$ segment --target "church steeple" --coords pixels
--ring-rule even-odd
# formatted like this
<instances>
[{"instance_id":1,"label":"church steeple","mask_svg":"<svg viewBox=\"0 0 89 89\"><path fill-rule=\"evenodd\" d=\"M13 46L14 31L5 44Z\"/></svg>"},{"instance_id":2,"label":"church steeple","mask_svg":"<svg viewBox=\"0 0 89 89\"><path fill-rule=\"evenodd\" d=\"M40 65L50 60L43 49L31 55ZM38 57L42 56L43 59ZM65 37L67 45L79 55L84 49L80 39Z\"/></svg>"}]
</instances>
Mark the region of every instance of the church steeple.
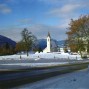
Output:
<instances>
[{"instance_id":1,"label":"church steeple","mask_svg":"<svg viewBox=\"0 0 89 89\"><path fill-rule=\"evenodd\" d=\"M47 42L47 52L51 52L51 37L49 32L48 31Z\"/></svg>"},{"instance_id":2,"label":"church steeple","mask_svg":"<svg viewBox=\"0 0 89 89\"><path fill-rule=\"evenodd\" d=\"M48 31L47 40L47 46L43 51L47 53L47 52L51 52L51 37L49 32Z\"/></svg>"},{"instance_id":3,"label":"church steeple","mask_svg":"<svg viewBox=\"0 0 89 89\"><path fill-rule=\"evenodd\" d=\"M50 37L50 32L48 32L48 37Z\"/></svg>"}]
</instances>

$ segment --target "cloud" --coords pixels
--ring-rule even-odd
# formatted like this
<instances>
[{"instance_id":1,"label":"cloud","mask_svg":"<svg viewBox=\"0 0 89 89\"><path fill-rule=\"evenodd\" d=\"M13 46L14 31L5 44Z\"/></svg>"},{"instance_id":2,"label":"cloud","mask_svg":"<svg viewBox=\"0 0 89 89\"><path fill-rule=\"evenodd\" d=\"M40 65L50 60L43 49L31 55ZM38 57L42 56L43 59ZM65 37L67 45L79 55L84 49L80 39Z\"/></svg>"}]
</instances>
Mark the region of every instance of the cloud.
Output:
<instances>
[{"instance_id":1,"label":"cloud","mask_svg":"<svg viewBox=\"0 0 89 89\"><path fill-rule=\"evenodd\" d=\"M32 19L30 18L26 18L22 19L16 21L20 23L27 24L32 23Z\"/></svg>"},{"instance_id":2,"label":"cloud","mask_svg":"<svg viewBox=\"0 0 89 89\"><path fill-rule=\"evenodd\" d=\"M63 40L67 38L65 37L67 37L65 33L66 31L67 30L63 27L59 26L49 26L41 24L36 24L38 25L34 25L29 28L30 31L38 37L36 38L43 39L41 38L46 38L49 30L50 34L51 32L51 37L54 39L59 40Z\"/></svg>"},{"instance_id":3,"label":"cloud","mask_svg":"<svg viewBox=\"0 0 89 89\"><path fill-rule=\"evenodd\" d=\"M68 17L76 13L74 12L82 7L80 6L82 5L76 4L67 4L65 5L61 6L63 7L58 7L53 9L48 12L49 15L60 17Z\"/></svg>"},{"instance_id":4,"label":"cloud","mask_svg":"<svg viewBox=\"0 0 89 89\"><path fill-rule=\"evenodd\" d=\"M61 11L59 12L64 14L73 12L75 10L81 6L77 4L74 5L70 4L66 4L68 5L64 5L60 10Z\"/></svg>"},{"instance_id":5,"label":"cloud","mask_svg":"<svg viewBox=\"0 0 89 89\"><path fill-rule=\"evenodd\" d=\"M6 14L11 12L11 9L5 4L0 4L0 13Z\"/></svg>"},{"instance_id":6,"label":"cloud","mask_svg":"<svg viewBox=\"0 0 89 89\"><path fill-rule=\"evenodd\" d=\"M82 2L84 1L78 2L77 3L72 0L73 1L72 3L71 0L70 1L68 0L67 0L68 2L67 1L65 5L64 3L56 7L56 6L52 8L48 11L46 12L46 16L50 18L58 18L59 20L59 26L57 26L63 29L64 27L64 29L68 28L68 25L70 22L71 17L73 19L78 19L80 15L82 15L87 14L82 11L88 11L86 10L87 6L85 5L86 4ZM71 3L67 3L70 2L71 2Z\"/></svg>"},{"instance_id":7,"label":"cloud","mask_svg":"<svg viewBox=\"0 0 89 89\"><path fill-rule=\"evenodd\" d=\"M46 16L51 18L55 17L61 19L67 19L68 18L69 19L74 18L78 17L77 18L81 15L88 14L89 9L88 8L89 4L89 0L56 0L54 4L53 1L53 0L52 1L50 0L46 1L48 0L41 0L44 1L46 3L50 2L50 5L52 3L51 7L52 6L52 8L51 8L46 12Z\"/></svg>"},{"instance_id":8,"label":"cloud","mask_svg":"<svg viewBox=\"0 0 89 89\"><path fill-rule=\"evenodd\" d=\"M49 30L51 34L51 36L52 38L58 40L63 40L67 38L65 37L67 37L65 33L66 31L67 30L59 26L49 26L41 24L36 24L27 28L29 31L30 31L39 39L45 38L46 39L48 32ZM17 41L17 42L21 40L21 30L22 32L23 28L14 28L12 29L13 28L6 30L0 30L0 34L10 38L15 41Z\"/></svg>"}]
</instances>

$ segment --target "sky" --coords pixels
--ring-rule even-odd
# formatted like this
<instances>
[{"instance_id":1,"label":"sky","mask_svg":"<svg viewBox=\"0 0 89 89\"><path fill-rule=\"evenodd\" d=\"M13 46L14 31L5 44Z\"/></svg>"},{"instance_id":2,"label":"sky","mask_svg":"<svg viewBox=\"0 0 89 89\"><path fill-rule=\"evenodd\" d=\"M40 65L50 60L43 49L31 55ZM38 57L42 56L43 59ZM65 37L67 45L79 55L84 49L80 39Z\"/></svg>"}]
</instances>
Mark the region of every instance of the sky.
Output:
<instances>
[{"instance_id":1,"label":"sky","mask_svg":"<svg viewBox=\"0 0 89 89\"><path fill-rule=\"evenodd\" d=\"M69 26L69 22L70 24L71 19L77 19L82 15L88 15L89 13L89 0L0 0L0 35L3 35L10 38L16 42L21 40L21 31L25 28L26 28L30 31L39 39L45 39L47 37L47 33L50 32L52 38L58 40L63 40L67 39L66 31Z\"/></svg>"}]
</instances>

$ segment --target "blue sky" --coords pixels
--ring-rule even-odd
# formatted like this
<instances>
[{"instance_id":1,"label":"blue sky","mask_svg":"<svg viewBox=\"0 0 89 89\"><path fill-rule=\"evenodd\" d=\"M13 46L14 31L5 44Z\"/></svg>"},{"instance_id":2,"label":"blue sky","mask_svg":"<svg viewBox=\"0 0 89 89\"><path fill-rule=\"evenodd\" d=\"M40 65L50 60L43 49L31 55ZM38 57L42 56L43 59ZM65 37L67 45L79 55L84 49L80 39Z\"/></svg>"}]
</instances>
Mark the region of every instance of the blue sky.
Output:
<instances>
[{"instance_id":1,"label":"blue sky","mask_svg":"<svg viewBox=\"0 0 89 89\"><path fill-rule=\"evenodd\" d=\"M46 38L48 31L50 31L52 38L56 39L57 40L63 40L67 38L66 34L65 34L67 30L65 29L68 28L68 24L70 23L70 19L76 19L80 17L78 16L85 15L89 14L89 0L0 0L0 35L3 35L8 37L16 41L19 41L21 39L21 35L20 34L23 29L26 28L34 34L38 39L45 38Z\"/></svg>"}]
</instances>

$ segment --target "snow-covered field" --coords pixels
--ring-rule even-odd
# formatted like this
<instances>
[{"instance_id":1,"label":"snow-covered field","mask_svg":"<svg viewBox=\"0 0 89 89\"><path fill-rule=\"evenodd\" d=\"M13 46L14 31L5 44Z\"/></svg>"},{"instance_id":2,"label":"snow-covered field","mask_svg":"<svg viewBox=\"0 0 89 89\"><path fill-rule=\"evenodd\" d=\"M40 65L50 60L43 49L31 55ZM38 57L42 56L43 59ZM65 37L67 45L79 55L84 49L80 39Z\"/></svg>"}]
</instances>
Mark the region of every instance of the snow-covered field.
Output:
<instances>
[{"instance_id":1,"label":"snow-covered field","mask_svg":"<svg viewBox=\"0 0 89 89\"><path fill-rule=\"evenodd\" d=\"M41 53L33 54L29 54L28 58L26 55L26 54L21 55L21 59L20 60L20 55L12 55L4 56L0 56L0 70L16 69L20 69L34 67L45 67L58 65L61 64L59 65L63 64L67 64L70 62L67 60L76 60L76 59L78 60L82 60L80 56L81 55L70 55L67 53L62 53L62 54L55 52L57 53Z\"/></svg>"},{"instance_id":2,"label":"snow-covered field","mask_svg":"<svg viewBox=\"0 0 89 89\"><path fill-rule=\"evenodd\" d=\"M49 59L53 58L58 59L56 58L65 59L71 59L69 60L73 59L77 60L81 60L81 56L79 54L73 55L66 53L60 53L57 52L53 53L39 53L33 54L29 54L28 58L26 55L27 54L17 55L12 55L4 56L0 56L0 60L8 60L15 59L19 60L21 56L21 59L33 59L38 60L40 58L44 58Z\"/></svg>"},{"instance_id":3,"label":"snow-covered field","mask_svg":"<svg viewBox=\"0 0 89 89\"><path fill-rule=\"evenodd\" d=\"M41 53L33 54L29 54L28 58L26 55L26 54L21 55L21 59L20 60L20 55L14 54L16 55L1 56L0 57L0 70L16 69L20 69L34 67L45 67L58 65L61 64L59 65L63 64L67 64L71 62L71 63L75 61L75 60L79 60L77 62L79 61L80 63L82 60L80 56L81 55L76 54L78 55L71 55L67 53L62 53L62 54L55 52L57 53Z\"/></svg>"},{"instance_id":4,"label":"snow-covered field","mask_svg":"<svg viewBox=\"0 0 89 89\"><path fill-rule=\"evenodd\" d=\"M13 89L89 89L89 69L85 69L85 70L78 71L73 73L69 73L67 74L61 75L47 79L43 80L30 84L23 85L15 88Z\"/></svg>"}]
</instances>

